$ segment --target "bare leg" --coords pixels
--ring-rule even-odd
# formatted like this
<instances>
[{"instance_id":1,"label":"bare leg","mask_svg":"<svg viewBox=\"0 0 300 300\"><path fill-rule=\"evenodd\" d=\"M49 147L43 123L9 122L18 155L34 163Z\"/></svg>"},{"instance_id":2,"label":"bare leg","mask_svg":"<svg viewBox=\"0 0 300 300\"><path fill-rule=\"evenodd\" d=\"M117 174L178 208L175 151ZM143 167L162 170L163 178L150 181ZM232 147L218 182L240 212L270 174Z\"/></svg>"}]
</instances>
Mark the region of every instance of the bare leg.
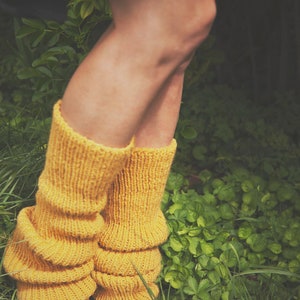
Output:
<instances>
[{"instance_id":1,"label":"bare leg","mask_svg":"<svg viewBox=\"0 0 300 300\"><path fill-rule=\"evenodd\" d=\"M63 98L62 112L66 120L75 130L89 138L105 145L120 147L127 145L141 123L146 112L149 107L164 84L170 80L175 71L187 58L189 54L207 36L214 14L212 0L197 1L188 1L192 6L187 8L188 3L179 4L169 1L121 1L112 1L112 7L114 15L114 25L94 48L75 73L71 80ZM189 26L179 26L181 20L186 20L195 14L200 20L189 22ZM202 5L206 15L198 11ZM202 28L196 29L196 24Z\"/></svg>"},{"instance_id":2,"label":"bare leg","mask_svg":"<svg viewBox=\"0 0 300 300\"><path fill-rule=\"evenodd\" d=\"M135 144L137 147L158 148L168 146L171 142L173 138L178 120L181 103L182 94L184 78L184 73L192 58L192 54L189 59L179 67L162 88L155 100L146 112L146 113L135 135Z\"/></svg>"}]
</instances>

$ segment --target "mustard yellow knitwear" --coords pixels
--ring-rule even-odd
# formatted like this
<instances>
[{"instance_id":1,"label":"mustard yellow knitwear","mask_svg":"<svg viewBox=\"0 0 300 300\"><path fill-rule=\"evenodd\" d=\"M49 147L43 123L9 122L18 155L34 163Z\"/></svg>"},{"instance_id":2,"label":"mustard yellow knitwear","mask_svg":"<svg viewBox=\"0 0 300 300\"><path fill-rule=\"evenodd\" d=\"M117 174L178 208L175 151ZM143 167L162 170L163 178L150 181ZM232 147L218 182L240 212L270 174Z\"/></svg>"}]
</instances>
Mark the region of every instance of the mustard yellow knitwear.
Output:
<instances>
[{"instance_id":1,"label":"mustard yellow knitwear","mask_svg":"<svg viewBox=\"0 0 300 300\"><path fill-rule=\"evenodd\" d=\"M60 101L54 107L52 124L44 169L39 179L36 205L22 210L18 215L16 228L5 252L4 263L5 270L17 281L18 300L86 300L93 294L97 285L91 277L91 272L94 268L94 262L93 257L97 247L97 234L103 227L103 219L99 213L106 206L107 196L107 190L125 164L131 152L131 145L122 149L118 149L102 146L78 134L69 127L60 114Z\"/></svg>"},{"instance_id":2,"label":"mustard yellow knitwear","mask_svg":"<svg viewBox=\"0 0 300 300\"><path fill-rule=\"evenodd\" d=\"M92 275L99 287L95 295L96 300L134 300L151 299L136 270L138 270L154 293L158 295L158 288L154 283L161 270L161 257L158 246L165 241L168 235L168 230L165 219L160 207L166 182L176 149L176 143L174 139L169 146L157 149L139 148L134 148L130 158L125 167L115 180L108 192L108 202L103 214L105 225L98 237L99 245L95 258L95 270Z\"/></svg>"}]
</instances>

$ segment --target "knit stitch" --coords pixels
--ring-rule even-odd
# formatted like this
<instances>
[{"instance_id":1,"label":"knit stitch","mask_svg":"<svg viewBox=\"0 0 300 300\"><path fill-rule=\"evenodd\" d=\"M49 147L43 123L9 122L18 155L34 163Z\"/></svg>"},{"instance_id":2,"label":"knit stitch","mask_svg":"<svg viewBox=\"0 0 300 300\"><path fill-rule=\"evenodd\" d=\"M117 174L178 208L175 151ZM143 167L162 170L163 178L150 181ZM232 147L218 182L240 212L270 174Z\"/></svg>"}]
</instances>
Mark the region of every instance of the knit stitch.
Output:
<instances>
[{"instance_id":1,"label":"knit stitch","mask_svg":"<svg viewBox=\"0 0 300 300\"><path fill-rule=\"evenodd\" d=\"M107 199L107 190L124 165L131 152L131 145L121 149L102 146L76 133L64 120L60 112L61 101L54 106L52 124L44 169L39 179L35 206L24 208L19 214L15 231L5 251L4 268L17 282L18 300L86 300L94 293L96 285L90 274L94 267L93 257L97 247L96 238L104 223L103 219L99 212L105 207Z\"/></svg>"},{"instance_id":2,"label":"knit stitch","mask_svg":"<svg viewBox=\"0 0 300 300\"><path fill-rule=\"evenodd\" d=\"M166 240L168 235L168 230L164 216L160 208L165 186L176 149L176 143L174 139L169 146L157 149L139 148L134 148L130 158L125 167L117 177L108 192L108 203L103 212L104 222L103 230L98 234L98 242L99 246L95 258L95 270L92 275L99 287L95 296L97 300L136 300L151 299L138 273L140 273L154 294L158 295L158 287L154 284L161 270L161 256L158 246Z\"/></svg>"}]
</instances>

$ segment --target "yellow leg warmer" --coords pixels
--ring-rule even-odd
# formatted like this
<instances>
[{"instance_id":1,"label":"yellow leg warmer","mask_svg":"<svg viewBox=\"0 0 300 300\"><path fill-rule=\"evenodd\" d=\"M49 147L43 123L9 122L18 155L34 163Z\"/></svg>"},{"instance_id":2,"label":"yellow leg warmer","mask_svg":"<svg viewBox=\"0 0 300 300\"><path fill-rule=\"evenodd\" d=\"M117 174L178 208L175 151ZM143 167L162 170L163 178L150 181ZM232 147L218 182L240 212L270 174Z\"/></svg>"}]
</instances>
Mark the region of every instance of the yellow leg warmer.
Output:
<instances>
[{"instance_id":1,"label":"yellow leg warmer","mask_svg":"<svg viewBox=\"0 0 300 300\"><path fill-rule=\"evenodd\" d=\"M97 286L91 276L94 265L93 257L97 247L97 234L103 227L103 219L99 213L106 206L107 196L107 190L125 164L131 152L131 146L121 149L112 148L99 145L73 131L63 119L60 113L60 101L54 107L53 118L45 165L44 169L39 179L39 187L36 196L36 205L22 210L19 214L15 231L5 251L4 268L17 282L18 300L87 300L94 292Z\"/></svg>"},{"instance_id":2,"label":"yellow leg warmer","mask_svg":"<svg viewBox=\"0 0 300 300\"><path fill-rule=\"evenodd\" d=\"M134 300L151 299L136 270L141 274L154 294L158 295L158 289L154 282L157 278L161 270L161 257L158 246L166 240L168 233L166 222L160 207L166 182L176 149L176 143L174 139L170 146L158 149L134 148L130 158L125 167L118 176L108 192L108 202L103 214L105 224L98 237L99 245L95 258L95 270L92 275L99 287L94 297L98 300Z\"/></svg>"}]
</instances>

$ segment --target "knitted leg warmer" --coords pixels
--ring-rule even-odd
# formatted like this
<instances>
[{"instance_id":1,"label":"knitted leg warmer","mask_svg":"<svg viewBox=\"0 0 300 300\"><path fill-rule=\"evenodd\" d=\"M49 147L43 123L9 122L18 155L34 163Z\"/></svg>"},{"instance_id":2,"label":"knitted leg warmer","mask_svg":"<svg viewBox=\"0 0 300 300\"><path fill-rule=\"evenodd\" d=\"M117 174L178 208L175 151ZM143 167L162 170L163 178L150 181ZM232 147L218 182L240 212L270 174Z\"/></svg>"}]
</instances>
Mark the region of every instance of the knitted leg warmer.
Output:
<instances>
[{"instance_id":1,"label":"knitted leg warmer","mask_svg":"<svg viewBox=\"0 0 300 300\"><path fill-rule=\"evenodd\" d=\"M166 240L168 233L166 222L160 206L166 182L176 149L176 143L174 139L170 146L157 149L134 148L130 158L125 167L118 176L108 192L108 203L103 212L105 224L98 237L99 245L95 258L95 270L92 275L99 287L95 295L96 300L134 300L151 299L137 272L139 272L156 296L159 292L155 282L161 270L161 256L158 246Z\"/></svg>"},{"instance_id":2,"label":"knitted leg warmer","mask_svg":"<svg viewBox=\"0 0 300 300\"><path fill-rule=\"evenodd\" d=\"M116 176L124 166L131 151L131 146L121 149L116 149L99 145L73 131L63 119L60 113L60 101L54 107L52 125L44 169L39 179L38 189L35 206L25 208L18 214L17 226L5 251L4 266L6 270L17 282L18 300L86 300L93 294L97 285L91 277L91 272L94 268L94 262L93 257L97 247L96 235L103 227L103 219L99 213L104 208L107 199L106 192Z\"/></svg>"}]
</instances>

